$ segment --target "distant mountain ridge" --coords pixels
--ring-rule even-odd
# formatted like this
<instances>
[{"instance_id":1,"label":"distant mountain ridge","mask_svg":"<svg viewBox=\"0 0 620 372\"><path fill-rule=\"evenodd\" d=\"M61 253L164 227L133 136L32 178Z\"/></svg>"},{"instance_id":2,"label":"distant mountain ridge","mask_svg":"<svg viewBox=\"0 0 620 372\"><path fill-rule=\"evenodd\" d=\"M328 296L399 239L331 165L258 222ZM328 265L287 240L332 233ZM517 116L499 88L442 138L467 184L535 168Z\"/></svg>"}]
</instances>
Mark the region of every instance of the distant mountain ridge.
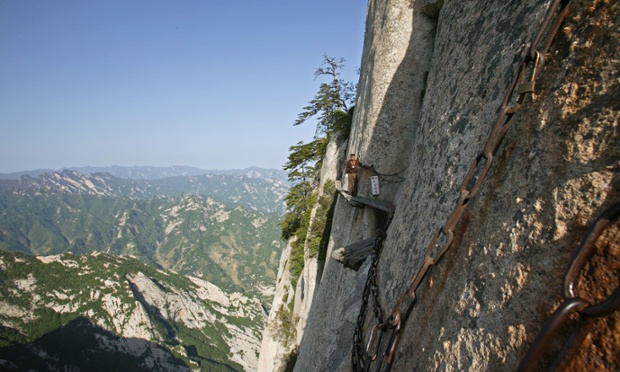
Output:
<instances>
[{"instance_id":1,"label":"distant mountain ridge","mask_svg":"<svg viewBox=\"0 0 620 372\"><path fill-rule=\"evenodd\" d=\"M277 179L253 178L243 175L211 175L174 177L157 180L126 180L105 173L89 175L66 170L60 173L47 173L35 178L25 175L18 180L0 180L0 249L42 255L70 252L81 254L97 251L134 255L153 265L172 269L184 274L203 277L226 289L241 287L264 298L264 289L274 278L280 250L279 226L288 185Z\"/></svg>"},{"instance_id":2,"label":"distant mountain ridge","mask_svg":"<svg viewBox=\"0 0 620 372\"><path fill-rule=\"evenodd\" d=\"M69 167L61 169L41 169L26 171L7 173L0 173L0 180L18 180L23 176L37 177L47 173L58 173L68 170L74 171L85 174L107 173L113 176L124 179L151 180L157 180L170 177L187 176L193 176L209 174L214 175L244 175L255 178L271 178L286 181L288 176L283 170L262 168L254 166L242 169L216 170L209 170L188 166L170 166L166 167L150 166L114 166L98 167L86 166L84 167Z\"/></svg>"},{"instance_id":3,"label":"distant mountain ridge","mask_svg":"<svg viewBox=\"0 0 620 372\"><path fill-rule=\"evenodd\" d=\"M61 193L77 195L84 195L126 197L134 199L141 199L157 196L178 196L186 194L207 196L222 202L231 207L240 205L257 211L283 213L285 209L284 199L289 189L289 183L276 176L272 176L272 172L249 168L244 174L207 174L187 176L178 176L148 180L144 179L126 179L107 173L86 173L70 170L59 172L44 173L36 177L24 174L18 179L0 179L0 190L23 192L27 190L36 190L47 193Z\"/></svg>"},{"instance_id":4,"label":"distant mountain ridge","mask_svg":"<svg viewBox=\"0 0 620 372\"><path fill-rule=\"evenodd\" d=\"M255 370L259 341L273 293L273 284L283 243L280 237L280 223L289 184L278 176L278 171L249 168L240 173L183 175L152 179L123 178L107 173L84 173L69 169L32 176L24 173L17 179L0 179L0 281L4 284L0 290L0 368L57 370L64 364L71 370L154 370L203 370L208 371ZM149 173L142 169L140 174L155 177L164 173Z\"/></svg>"}]
</instances>

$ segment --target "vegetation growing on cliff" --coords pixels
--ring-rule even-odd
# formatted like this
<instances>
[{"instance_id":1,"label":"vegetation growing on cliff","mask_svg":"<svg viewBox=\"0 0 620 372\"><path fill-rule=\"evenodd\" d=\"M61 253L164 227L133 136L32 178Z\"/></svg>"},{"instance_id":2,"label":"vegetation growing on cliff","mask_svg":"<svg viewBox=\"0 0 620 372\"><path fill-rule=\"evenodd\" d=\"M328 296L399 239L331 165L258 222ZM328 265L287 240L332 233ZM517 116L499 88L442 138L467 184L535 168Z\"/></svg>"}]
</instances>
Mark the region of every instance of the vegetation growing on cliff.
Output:
<instances>
[{"instance_id":1,"label":"vegetation growing on cliff","mask_svg":"<svg viewBox=\"0 0 620 372\"><path fill-rule=\"evenodd\" d=\"M326 229L330 229L336 192L335 185L333 180L327 180L324 185L323 195L317 200L318 204L312 224L307 233L307 238L310 257L318 257L320 261L325 258L327 247L329 233Z\"/></svg>"},{"instance_id":2,"label":"vegetation growing on cliff","mask_svg":"<svg viewBox=\"0 0 620 372\"><path fill-rule=\"evenodd\" d=\"M340 141L348 137L351 125L353 110L352 106L355 95L355 86L340 79L339 74L345 60L332 58L324 55L323 67L317 69L315 77L326 75L332 78L329 83L322 83L316 95L299 115L294 125L299 125L316 118L316 129L314 139L308 143L300 142L290 147L288 161L283 168L288 172L288 180L294 183L285 199L287 210L281 225L281 238L290 241L291 249L286 268L290 273L292 288L296 288L300 275L303 270L306 256L324 259L328 241L329 229L333 212L335 189L334 180L329 180L324 183L323 192L320 198L317 190L319 176L329 141L336 135ZM288 345L295 341L297 319L293 313L294 301L287 297L276 311L275 321L271 325L274 336L281 344ZM294 350L289 357L288 370L292 369L297 354Z\"/></svg>"},{"instance_id":3,"label":"vegetation growing on cliff","mask_svg":"<svg viewBox=\"0 0 620 372\"><path fill-rule=\"evenodd\" d=\"M299 319L289 311L283 303L276 311L275 321L272 325L272 333L274 334L274 338L279 342L284 345L288 345L292 343L295 339L296 335L296 330L295 325Z\"/></svg>"},{"instance_id":4,"label":"vegetation growing on cliff","mask_svg":"<svg viewBox=\"0 0 620 372\"><path fill-rule=\"evenodd\" d=\"M317 199L314 189L318 182L318 177L326 151L327 144L333 135L347 136L350 130L353 110L352 106L355 96L355 86L350 82L346 82L339 78L339 73L343 66L344 58L337 59L324 55L323 67L318 68L315 73L315 78L325 75L331 77L331 81L320 85L319 91L299 115L294 125L299 125L307 122L312 118L316 119L316 130L314 138L311 142L307 143L300 142L289 149L288 162L284 165L284 170L288 171L288 179L295 184L290 190L286 198L287 211L282 223L282 238L286 240L295 236L296 240L292 243L291 257L288 268L291 272L293 278L297 278L303 268L304 248L310 225L310 213ZM320 239L314 228L312 234L314 240ZM318 248L312 251L318 256Z\"/></svg>"}]
</instances>

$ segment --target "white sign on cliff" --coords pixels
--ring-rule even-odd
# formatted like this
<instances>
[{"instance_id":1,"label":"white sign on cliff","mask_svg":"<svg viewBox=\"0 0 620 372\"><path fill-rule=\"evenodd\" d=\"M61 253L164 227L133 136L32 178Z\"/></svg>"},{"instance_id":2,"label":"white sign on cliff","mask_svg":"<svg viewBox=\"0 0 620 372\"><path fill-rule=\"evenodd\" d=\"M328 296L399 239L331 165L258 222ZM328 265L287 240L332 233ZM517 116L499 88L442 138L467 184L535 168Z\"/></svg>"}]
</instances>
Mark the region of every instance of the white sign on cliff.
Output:
<instances>
[{"instance_id":1,"label":"white sign on cliff","mask_svg":"<svg viewBox=\"0 0 620 372\"><path fill-rule=\"evenodd\" d=\"M380 191L379 190L379 177L377 176L372 176L370 177L371 183L371 192L373 196L379 195Z\"/></svg>"}]
</instances>

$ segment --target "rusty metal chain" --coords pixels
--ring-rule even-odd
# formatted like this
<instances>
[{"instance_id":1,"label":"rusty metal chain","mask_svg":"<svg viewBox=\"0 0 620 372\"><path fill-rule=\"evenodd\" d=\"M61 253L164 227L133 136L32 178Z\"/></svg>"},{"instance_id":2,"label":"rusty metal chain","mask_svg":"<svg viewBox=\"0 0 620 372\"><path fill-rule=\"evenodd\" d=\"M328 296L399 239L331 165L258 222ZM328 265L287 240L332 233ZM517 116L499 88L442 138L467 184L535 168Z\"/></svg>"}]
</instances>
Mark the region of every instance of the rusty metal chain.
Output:
<instances>
[{"instance_id":1,"label":"rusty metal chain","mask_svg":"<svg viewBox=\"0 0 620 372\"><path fill-rule=\"evenodd\" d=\"M405 172L409 167L409 165L407 166L403 169L397 172L389 174L382 173L378 172L374 166L375 165L371 165L369 166L364 166L364 169L366 169L370 171L376 175L383 181L389 183L401 183L405 181L406 180L401 174Z\"/></svg>"},{"instance_id":2,"label":"rusty metal chain","mask_svg":"<svg viewBox=\"0 0 620 372\"><path fill-rule=\"evenodd\" d=\"M371 253L372 260L363 292L362 297L362 303L357 320L353 339L352 363L354 371L368 371L371 363L376 357L378 351L378 347L373 356L369 356L368 350L371 345L367 345L364 349L364 341L363 330L370 294L373 294L373 313L377 321L384 319L384 313L378 297L377 272L377 267L383 242L386 236L386 232L393 218L393 210L388 214L388 219L382 229L377 232Z\"/></svg>"},{"instance_id":3,"label":"rusty metal chain","mask_svg":"<svg viewBox=\"0 0 620 372\"><path fill-rule=\"evenodd\" d=\"M592 325L592 318L605 316L620 308L620 285L602 302L594 304L578 296L574 292L579 280L579 276L588 260L592 255L596 241L609 225L620 218L620 203L617 203L602 213L592 225L574 254L564 278L563 295L564 300L543 326L520 363L517 371L528 371L533 370L549 344L572 314L577 313L585 320L582 325L577 327L573 334L568 340L554 363L555 367L562 365L565 360L570 360L572 355L576 350L575 345L579 345L588 332Z\"/></svg>"},{"instance_id":4,"label":"rusty metal chain","mask_svg":"<svg viewBox=\"0 0 620 372\"><path fill-rule=\"evenodd\" d=\"M408 318L416 302L416 292L430 268L438 262L451 246L454 239L454 230L470 200L476 196L492 164L503 138L513 123L514 114L520 110L527 95L535 92L535 83L544 64L545 56L560 25L566 16L570 0L553 0L523 59L518 73L509 88L500 108L500 113L491 130L482 150L475 158L459 189L459 198L453 211L443 226L438 229L424 253L423 261L413 276L409 288L401 295L387 321L378 320L371 333L367 343L369 347L376 344L379 351L384 332L391 331L387 346L380 357L376 354L362 364L356 363L359 354L356 350L363 341L360 330L363 325L364 316L361 312L356 329L353 366L355 370L369 370L369 364L376 360L377 364L376 370L390 371L394 358L394 354L399 341L401 328ZM372 277L376 276L376 266L373 260ZM376 283L376 278L371 279Z\"/></svg>"},{"instance_id":5,"label":"rusty metal chain","mask_svg":"<svg viewBox=\"0 0 620 372\"><path fill-rule=\"evenodd\" d=\"M371 253L372 261L368 274L364 290L362 296L362 303L358 317L354 334L352 361L354 370L359 371L366 371L370 363L367 351L364 348L364 338L362 332L366 314L366 310L371 292L373 293L373 299L375 304L377 304L377 293L376 270L378 263L382 238L377 245L378 235L377 237ZM377 312L375 309L375 316ZM380 312L382 315L382 310Z\"/></svg>"}]
</instances>

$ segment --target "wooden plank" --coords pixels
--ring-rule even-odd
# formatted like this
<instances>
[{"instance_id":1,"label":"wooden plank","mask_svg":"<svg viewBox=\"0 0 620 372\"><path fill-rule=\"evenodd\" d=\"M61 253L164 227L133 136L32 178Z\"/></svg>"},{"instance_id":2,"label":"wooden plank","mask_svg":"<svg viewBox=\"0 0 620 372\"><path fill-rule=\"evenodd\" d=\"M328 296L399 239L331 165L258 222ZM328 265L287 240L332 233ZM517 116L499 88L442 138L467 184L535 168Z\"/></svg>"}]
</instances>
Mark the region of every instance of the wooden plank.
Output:
<instances>
[{"instance_id":1,"label":"wooden plank","mask_svg":"<svg viewBox=\"0 0 620 372\"><path fill-rule=\"evenodd\" d=\"M394 206L391 203L372 198L351 196L351 200L354 202L364 204L383 211L387 213L392 214L394 210Z\"/></svg>"},{"instance_id":2,"label":"wooden plank","mask_svg":"<svg viewBox=\"0 0 620 372\"><path fill-rule=\"evenodd\" d=\"M353 200L354 197L348 193L349 192L343 190L339 190L341 195L346 199L348 203L355 207L363 207L364 205L364 204L357 201Z\"/></svg>"},{"instance_id":3,"label":"wooden plank","mask_svg":"<svg viewBox=\"0 0 620 372\"><path fill-rule=\"evenodd\" d=\"M375 237L363 240L362 240L342 248L332 251L332 258L342 263L347 267L357 270L372 251L375 241Z\"/></svg>"},{"instance_id":4,"label":"wooden plank","mask_svg":"<svg viewBox=\"0 0 620 372\"><path fill-rule=\"evenodd\" d=\"M382 201L377 199L364 197L352 196L346 191L339 189L340 194L353 206L360 207L366 205L383 211L389 214L393 214L394 210L394 205L388 202Z\"/></svg>"}]
</instances>

